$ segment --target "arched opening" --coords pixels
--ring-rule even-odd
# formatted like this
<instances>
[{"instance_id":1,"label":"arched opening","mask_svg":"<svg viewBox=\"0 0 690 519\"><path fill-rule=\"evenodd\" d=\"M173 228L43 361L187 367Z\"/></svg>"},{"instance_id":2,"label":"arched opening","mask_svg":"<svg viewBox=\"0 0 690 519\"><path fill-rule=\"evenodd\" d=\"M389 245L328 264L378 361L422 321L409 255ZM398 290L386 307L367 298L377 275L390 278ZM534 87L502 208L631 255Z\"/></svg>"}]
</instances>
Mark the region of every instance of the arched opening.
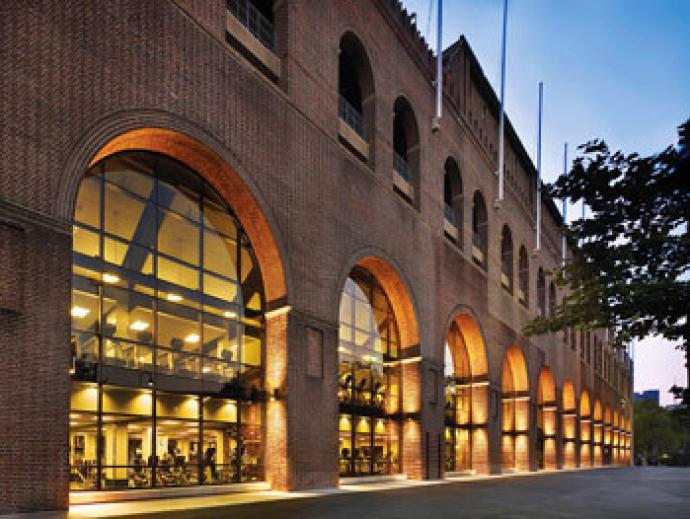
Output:
<instances>
[{"instance_id":1,"label":"arched opening","mask_svg":"<svg viewBox=\"0 0 690 519\"><path fill-rule=\"evenodd\" d=\"M518 299L522 305L528 308L529 306L529 261L527 252L524 246L521 246L519 253L519 278Z\"/></svg>"},{"instance_id":2,"label":"arched opening","mask_svg":"<svg viewBox=\"0 0 690 519\"><path fill-rule=\"evenodd\" d=\"M514 270L513 259L513 245L511 232L508 226L504 225L502 230L501 245L501 284L505 290L512 294L513 290L513 274Z\"/></svg>"},{"instance_id":3,"label":"arched opening","mask_svg":"<svg viewBox=\"0 0 690 519\"><path fill-rule=\"evenodd\" d=\"M626 465L630 463L632 433L632 426L630 412L630 410L626 411L628 412L621 411L621 417L625 416L624 422L624 426L623 428L625 432L624 434L623 447L622 463Z\"/></svg>"},{"instance_id":4,"label":"arched opening","mask_svg":"<svg viewBox=\"0 0 690 519\"><path fill-rule=\"evenodd\" d=\"M530 419L530 404L529 383L527 367L523 353L517 345L511 345L506 351L502 371L502 466L504 471L525 471L530 469L529 435Z\"/></svg>"},{"instance_id":5,"label":"arched opening","mask_svg":"<svg viewBox=\"0 0 690 519\"><path fill-rule=\"evenodd\" d=\"M541 317L546 317L546 280L543 268L539 267L538 271L537 282L537 305L538 315Z\"/></svg>"},{"instance_id":6,"label":"arched opening","mask_svg":"<svg viewBox=\"0 0 690 519\"><path fill-rule=\"evenodd\" d=\"M488 268L488 216L486 206L483 195L478 189L473 195L472 216L472 256L474 261L486 271Z\"/></svg>"},{"instance_id":7,"label":"arched opening","mask_svg":"<svg viewBox=\"0 0 690 519\"><path fill-rule=\"evenodd\" d=\"M487 424L488 422L488 383L485 345L479 328L474 318L465 312L456 316L451 323L445 346L445 472L472 471L483 473L489 473Z\"/></svg>"},{"instance_id":8,"label":"arched opening","mask_svg":"<svg viewBox=\"0 0 690 519\"><path fill-rule=\"evenodd\" d=\"M81 184L74 213L72 307L72 390L70 410L70 480L72 490L111 490L227 483L264 480L264 421L266 309L269 291L265 284L276 273L264 273L259 253L235 211L203 176L211 172L153 151L127 151L122 141L113 141L93 162ZM274 285L269 294L285 293ZM275 252L263 252L265 259Z\"/></svg>"},{"instance_id":9,"label":"arched opening","mask_svg":"<svg viewBox=\"0 0 690 519\"><path fill-rule=\"evenodd\" d=\"M556 396L556 387L552 371L549 367L544 366L540 373L538 383L537 448L537 460L539 469L552 470L557 469L557 438L558 416L558 408Z\"/></svg>"},{"instance_id":10,"label":"arched opening","mask_svg":"<svg viewBox=\"0 0 690 519\"><path fill-rule=\"evenodd\" d=\"M603 415L602 406L600 401L597 397L594 404L593 417L593 457L595 466L601 466L603 462Z\"/></svg>"},{"instance_id":11,"label":"arched opening","mask_svg":"<svg viewBox=\"0 0 690 519\"><path fill-rule=\"evenodd\" d=\"M591 442L592 438L591 417L591 409L590 396L588 391L585 389L581 391L580 400L580 467L587 467L591 466L592 460Z\"/></svg>"},{"instance_id":12,"label":"arched opening","mask_svg":"<svg viewBox=\"0 0 690 519\"><path fill-rule=\"evenodd\" d=\"M555 316L556 312L556 306L557 302L556 289L555 285L552 280L549 284L549 316L551 317Z\"/></svg>"},{"instance_id":13,"label":"arched opening","mask_svg":"<svg viewBox=\"0 0 690 519\"><path fill-rule=\"evenodd\" d=\"M575 390L572 380L567 379L563 384L562 397L562 424L563 446L563 463L565 468L577 468L577 404Z\"/></svg>"},{"instance_id":14,"label":"arched opening","mask_svg":"<svg viewBox=\"0 0 690 519\"><path fill-rule=\"evenodd\" d=\"M348 32L341 38L339 50L339 101L338 112L341 123L339 129L339 139L364 161L369 161L374 157L370 150L373 144L375 99L374 82L371 66L366 51L360 40L353 34Z\"/></svg>"},{"instance_id":15,"label":"arched opening","mask_svg":"<svg viewBox=\"0 0 690 519\"><path fill-rule=\"evenodd\" d=\"M446 161L444 167L444 232L447 237L462 247L463 227L463 190L461 174L457 163L453 158L449 157Z\"/></svg>"},{"instance_id":16,"label":"arched opening","mask_svg":"<svg viewBox=\"0 0 690 519\"><path fill-rule=\"evenodd\" d=\"M621 431L623 425L624 419L619 413L618 409L614 408L613 415L613 437L612 441L613 445L613 455L614 463L618 464L622 462L622 455L621 440L622 436Z\"/></svg>"},{"instance_id":17,"label":"arched opening","mask_svg":"<svg viewBox=\"0 0 690 519\"><path fill-rule=\"evenodd\" d=\"M603 451L603 465L609 465L613 463L613 451L612 447L613 443L612 416L611 407L607 404L604 410L604 428Z\"/></svg>"},{"instance_id":18,"label":"arched opening","mask_svg":"<svg viewBox=\"0 0 690 519\"><path fill-rule=\"evenodd\" d=\"M341 295L340 305L338 358L339 362L339 472L341 476L390 475L400 473L405 466L405 449L411 451L414 447L411 437L417 432L420 402L418 378L410 375L418 363L418 331L410 299L399 277L389 265L379 258L368 257L363 259L353 268L345 282Z\"/></svg>"},{"instance_id":19,"label":"arched opening","mask_svg":"<svg viewBox=\"0 0 690 519\"><path fill-rule=\"evenodd\" d=\"M412 106L404 97L398 97L394 103L393 124L393 184L396 191L409 203L414 204L416 199L416 193L418 189L419 179L420 148L418 127Z\"/></svg>"}]
</instances>

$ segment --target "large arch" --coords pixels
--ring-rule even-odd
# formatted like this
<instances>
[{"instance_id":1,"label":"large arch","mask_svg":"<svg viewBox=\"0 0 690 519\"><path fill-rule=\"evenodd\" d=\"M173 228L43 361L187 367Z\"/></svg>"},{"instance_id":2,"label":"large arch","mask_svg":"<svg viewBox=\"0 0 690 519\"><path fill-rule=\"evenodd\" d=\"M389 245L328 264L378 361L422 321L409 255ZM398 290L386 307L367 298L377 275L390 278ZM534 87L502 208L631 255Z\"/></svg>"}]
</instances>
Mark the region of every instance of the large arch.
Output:
<instances>
[{"instance_id":1,"label":"large arch","mask_svg":"<svg viewBox=\"0 0 690 519\"><path fill-rule=\"evenodd\" d=\"M557 456L557 444L558 410L556 391L556 386L553 373L548 366L543 366L539 375L537 396L538 400L537 433L537 448L538 466L540 469L551 470L557 469L558 465Z\"/></svg>"},{"instance_id":2,"label":"large arch","mask_svg":"<svg viewBox=\"0 0 690 519\"><path fill-rule=\"evenodd\" d=\"M481 267L485 270L488 270L488 215L486 203L483 195L478 188L473 194L472 207L472 225L471 229L472 233L472 240L471 247L473 260Z\"/></svg>"},{"instance_id":3,"label":"large arch","mask_svg":"<svg viewBox=\"0 0 690 519\"><path fill-rule=\"evenodd\" d=\"M610 405L607 403L604 409L603 422L604 431L603 436L603 450L602 461L604 465L610 465L613 461L613 451L612 447L613 443L612 418L612 413Z\"/></svg>"},{"instance_id":4,"label":"large arch","mask_svg":"<svg viewBox=\"0 0 690 519\"><path fill-rule=\"evenodd\" d=\"M590 393L587 389L583 389L580 395L580 404L579 408L580 422L580 467L587 467L591 466L592 460L592 452L591 448L592 436L591 417L592 413L590 397Z\"/></svg>"},{"instance_id":5,"label":"large arch","mask_svg":"<svg viewBox=\"0 0 690 519\"><path fill-rule=\"evenodd\" d=\"M502 466L504 471L526 471L530 469L530 451L529 447L530 417L530 403L529 380L527 365L523 352L517 345L513 344L506 349L502 370Z\"/></svg>"},{"instance_id":6,"label":"large arch","mask_svg":"<svg viewBox=\"0 0 690 519\"><path fill-rule=\"evenodd\" d=\"M459 308L449 323L445 346L445 393L446 397L445 418L445 468L447 472L462 471L474 471L480 473L488 473L490 469L488 454L488 372L485 343L479 326L474 316L467 309Z\"/></svg>"},{"instance_id":7,"label":"large arch","mask_svg":"<svg viewBox=\"0 0 690 519\"><path fill-rule=\"evenodd\" d=\"M593 458L595 466L601 466L603 463L603 414L602 405L600 399L596 398L594 405L593 416L593 434Z\"/></svg>"},{"instance_id":8,"label":"large arch","mask_svg":"<svg viewBox=\"0 0 690 519\"><path fill-rule=\"evenodd\" d=\"M462 248L464 231L463 226L464 202L462 176L457 161L452 157L448 157L445 162L444 167L444 189L443 193L444 205L444 234Z\"/></svg>"},{"instance_id":9,"label":"large arch","mask_svg":"<svg viewBox=\"0 0 690 519\"><path fill-rule=\"evenodd\" d=\"M67 165L68 181L60 189L57 211L71 213L75 205L77 188L82 184L77 172L80 167L91 167L111 157L130 152L148 152L174 159L199 175L232 210L253 249L258 272L264 286L264 304L265 340L271 344L271 348L265 348L263 363L263 387L280 394L284 391L287 377L286 352L287 347L288 279L278 239L253 189L240 176L216 150L223 148L209 137L203 141L184 132L160 126L141 127L142 122L170 123L175 127L178 122L170 115L151 112L137 114L121 114L109 120L75 150ZM266 431L265 442L274 445L273 454L266 458L264 476L274 489L290 489L287 446L287 413L285 400L272 400L266 404ZM184 338L189 342L199 340L193 333ZM176 301L177 295L168 295L168 302ZM198 134L198 130L189 126L191 133ZM228 318L233 312L226 312Z\"/></svg>"},{"instance_id":10,"label":"large arch","mask_svg":"<svg viewBox=\"0 0 690 519\"><path fill-rule=\"evenodd\" d=\"M365 475L392 474L404 471L410 478L421 479L424 475L422 464L420 412L421 414L421 385L419 332L413 300L402 277L390 261L368 250L359 252L343 277L339 309L339 403L340 409L338 454L341 475Z\"/></svg>"},{"instance_id":11,"label":"large arch","mask_svg":"<svg viewBox=\"0 0 690 519\"><path fill-rule=\"evenodd\" d=\"M393 152L393 185L395 190L409 203L416 207L419 207L419 191L421 187L420 169L421 159L421 147L419 130L416 116L413 108L408 99L401 95L395 100L393 110L393 132L392 136Z\"/></svg>"},{"instance_id":12,"label":"large arch","mask_svg":"<svg viewBox=\"0 0 690 519\"><path fill-rule=\"evenodd\" d=\"M573 382L570 378L563 382L562 397L562 425L563 447L563 464L565 468L573 468L577 467L577 459L578 455L577 450L578 441L577 436L577 400Z\"/></svg>"}]
</instances>

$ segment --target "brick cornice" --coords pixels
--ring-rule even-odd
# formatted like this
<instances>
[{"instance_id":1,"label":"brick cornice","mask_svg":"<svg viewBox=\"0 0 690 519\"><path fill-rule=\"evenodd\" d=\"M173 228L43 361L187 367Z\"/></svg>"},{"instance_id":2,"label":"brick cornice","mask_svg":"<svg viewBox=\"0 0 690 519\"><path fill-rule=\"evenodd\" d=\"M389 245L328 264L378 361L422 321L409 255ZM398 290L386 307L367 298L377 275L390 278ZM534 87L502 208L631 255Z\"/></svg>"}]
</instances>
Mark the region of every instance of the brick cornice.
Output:
<instances>
[{"instance_id":1,"label":"brick cornice","mask_svg":"<svg viewBox=\"0 0 690 519\"><path fill-rule=\"evenodd\" d=\"M66 235L71 235L71 224L69 221L40 212L23 206L2 198L0 198L0 223L16 227L23 230L28 226L38 226L51 231Z\"/></svg>"}]
</instances>

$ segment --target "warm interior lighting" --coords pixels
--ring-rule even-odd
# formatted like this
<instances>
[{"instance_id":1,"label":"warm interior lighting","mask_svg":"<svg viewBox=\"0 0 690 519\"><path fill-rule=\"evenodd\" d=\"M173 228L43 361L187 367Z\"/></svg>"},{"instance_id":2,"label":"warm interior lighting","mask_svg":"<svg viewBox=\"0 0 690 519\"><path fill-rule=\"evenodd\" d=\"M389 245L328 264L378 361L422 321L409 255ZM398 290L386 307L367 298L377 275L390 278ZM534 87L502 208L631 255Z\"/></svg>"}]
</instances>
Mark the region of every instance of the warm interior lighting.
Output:
<instances>
[{"instance_id":1,"label":"warm interior lighting","mask_svg":"<svg viewBox=\"0 0 690 519\"><path fill-rule=\"evenodd\" d=\"M238 316L236 312L229 311L225 311L224 313L224 317L229 318L237 318Z\"/></svg>"},{"instance_id":2,"label":"warm interior lighting","mask_svg":"<svg viewBox=\"0 0 690 519\"><path fill-rule=\"evenodd\" d=\"M102 278L102 280L106 283L113 284L119 282L120 280L119 276L116 275L111 273L103 273Z\"/></svg>"},{"instance_id":3,"label":"warm interior lighting","mask_svg":"<svg viewBox=\"0 0 690 519\"><path fill-rule=\"evenodd\" d=\"M171 293L167 295L167 300L173 302L179 302L183 300L183 298L181 295L173 293Z\"/></svg>"},{"instance_id":4,"label":"warm interior lighting","mask_svg":"<svg viewBox=\"0 0 690 519\"><path fill-rule=\"evenodd\" d=\"M143 331L148 329L150 325L149 324L149 323L143 321L137 320L130 325L130 328L135 331Z\"/></svg>"},{"instance_id":5,"label":"warm interior lighting","mask_svg":"<svg viewBox=\"0 0 690 519\"><path fill-rule=\"evenodd\" d=\"M199 334L194 333L190 333L184 340L185 342L194 344L199 342L200 338Z\"/></svg>"},{"instance_id":6,"label":"warm interior lighting","mask_svg":"<svg viewBox=\"0 0 690 519\"><path fill-rule=\"evenodd\" d=\"M75 318L85 318L90 312L90 310L86 308L79 306L74 306L71 310L71 316Z\"/></svg>"}]
</instances>

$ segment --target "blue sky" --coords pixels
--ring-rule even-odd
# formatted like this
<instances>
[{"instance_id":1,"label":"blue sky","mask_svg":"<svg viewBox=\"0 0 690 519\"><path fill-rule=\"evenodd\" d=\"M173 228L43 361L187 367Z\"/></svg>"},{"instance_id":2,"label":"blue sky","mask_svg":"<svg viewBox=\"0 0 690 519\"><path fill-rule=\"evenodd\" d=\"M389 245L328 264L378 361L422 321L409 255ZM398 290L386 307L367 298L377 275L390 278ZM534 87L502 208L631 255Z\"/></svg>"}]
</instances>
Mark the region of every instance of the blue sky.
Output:
<instances>
[{"instance_id":1,"label":"blue sky","mask_svg":"<svg viewBox=\"0 0 690 519\"><path fill-rule=\"evenodd\" d=\"M544 113L542 155L544 181L553 181L563 169L563 142L568 142L572 157L576 146L592 138L602 137L613 148L644 153L654 152L675 141L677 125L690 116L690 0L509 0L506 89L506 111L528 152L535 158L536 148L538 81L544 81ZM478 58L486 76L498 92L500 76L500 44L503 0L445 0L443 40L445 48L464 33ZM686 380L682 354L662 340L650 338L635 345L635 389L661 388L662 403L673 402L665 390L675 382L681 384ZM418 14L417 23L422 34L435 45L436 10L437 0L402 0L407 9ZM433 11L427 34L429 5ZM570 214L581 209L570 206Z\"/></svg>"}]
</instances>

